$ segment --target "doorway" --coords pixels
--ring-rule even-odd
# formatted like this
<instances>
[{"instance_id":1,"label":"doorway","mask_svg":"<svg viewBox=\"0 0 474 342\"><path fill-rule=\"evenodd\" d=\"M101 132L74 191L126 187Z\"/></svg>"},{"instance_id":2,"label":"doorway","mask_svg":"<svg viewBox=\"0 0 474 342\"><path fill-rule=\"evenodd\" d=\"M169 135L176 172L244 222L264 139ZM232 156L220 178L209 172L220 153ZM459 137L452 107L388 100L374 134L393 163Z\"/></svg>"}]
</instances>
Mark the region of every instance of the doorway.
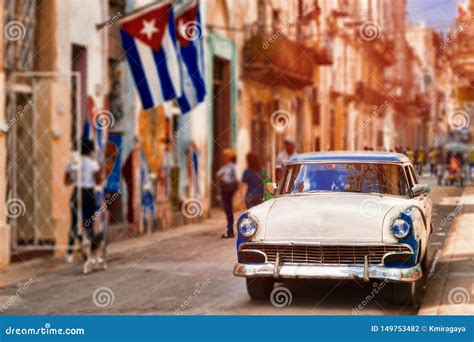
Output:
<instances>
[{"instance_id":1,"label":"doorway","mask_svg":"<svg viewBox=\"0 0 474 342\"><path fill-rule=\"evenodd\" d=\"M79 72L80 76L80 88L79 90L75 76L71 78L72 89L71 98L72 119L71 136L71 141L75 141L77 136L77 128L76 121L79 117L82 129L84 127L84 123L87 117L87 51L86 47L74 44L72 45L71 66L73 72ZM77 101L81 101L80 106L80 113L78 113L78 105ZM78 99L77 95L78 91L81 95ZM81 136L82 132L80 132Z\"/></svg>"},{"instance_id":2,"label":"doorway","mask_svg":"<svg viewBox=\"0 0 474 342\"><path fill-rule=\"evenodd\" d=\"M213 62L213 113L213 135L214 141L212 142L213 148L212 175L212 196L211 203L213 207L220 206L220 197L219 188L217 185L216 173L221 166L221 156L224 149L231 147L231 140L232 136L231 131L231 90L230 79L231 75L230 65L229 61L218 57L214 57Z\"/></svg>"}]
</instances>

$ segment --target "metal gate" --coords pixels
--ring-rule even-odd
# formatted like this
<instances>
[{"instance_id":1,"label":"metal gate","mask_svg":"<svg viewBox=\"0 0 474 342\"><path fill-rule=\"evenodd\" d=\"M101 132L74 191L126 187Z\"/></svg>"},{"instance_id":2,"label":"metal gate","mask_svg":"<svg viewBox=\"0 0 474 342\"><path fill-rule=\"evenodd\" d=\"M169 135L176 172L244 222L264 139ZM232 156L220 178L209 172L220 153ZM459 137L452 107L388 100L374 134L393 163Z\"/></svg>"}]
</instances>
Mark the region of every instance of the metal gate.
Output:
<instances>
[{"instance_id":1,"label":"metal gate","mask_svg":"<svg viewBox=\"0 0 474 342\"><path fill-rule=\"evenodd\" d=\"M10 75L7 88L7 101L6 114L8 131L7 136L7 194L6 205L8 222L12 230L12 250L14 254L22 250L49 250L66 247L55 243L55 233L52 229L52 210L56 199L51 198L51 187L57 182L63 183L63 179L51 179L51 147L55 142L54 134L60 134L54 130L51 120L51 98L47 96L50 85L67 82L71 91L71 117L72 125L76 127L70 131L76 134L67 141L72 145L78 146L81 131L80 108L80 87L74 87L70 84L80 84L80 73L30 72L15 72ZM69 115L67 108L59 108L65 115ZM64 186L64 192L70 191Z\"/></svg>"},{"instance_id":2,"label":"metal gate","mask_svg":"<svg viewBox=\"0 0 474 342\"><path fill-rule=\"evenodd\" d=\"M69 142L78 141L81 130L80 119L80 78L78 73L33 72L36 53L35 44L37 9L37 0L7 0L2 2L4 13L4 65L6 77L6 106L5 110L7 142L7 180L6 207L7 219L11 229L13 255L21 249L49 249L58 248L52 228L52 208L55 204L50 195L51 182L63 182L63 179L50 180L51 147L54 142L56 133L51 122L52 110L63 110L66 116L71 113L74 136L68 137ZM71 96L66 103L72 102L70 108L52 108L52 98L44 95L48 94L50 86L60 84L66 85L71 92ZM71 191L64 186L64 191Z\"/></svg>"}]
</instances>

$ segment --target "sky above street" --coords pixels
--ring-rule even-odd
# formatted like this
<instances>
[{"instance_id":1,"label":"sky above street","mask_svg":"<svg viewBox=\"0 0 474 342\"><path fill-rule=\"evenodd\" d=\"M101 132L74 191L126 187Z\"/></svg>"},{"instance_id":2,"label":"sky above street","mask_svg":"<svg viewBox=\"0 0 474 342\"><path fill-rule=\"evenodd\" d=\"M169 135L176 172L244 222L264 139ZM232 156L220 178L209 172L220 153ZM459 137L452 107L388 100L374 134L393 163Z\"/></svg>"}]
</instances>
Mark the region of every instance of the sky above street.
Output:
<instances>
[{"instance_id":1,"label":"sky above street","mask_svg":"<svg viewBox=\"0 0 474 342\"><path fill-rule=\"evenodd\" d=\"M439 32L446 32L451 25L456 15L457 5L458 0L408 0L408 9L409 21L412 23L425 22L428 26L432 26Z\"/></svg>"}]
</instances>

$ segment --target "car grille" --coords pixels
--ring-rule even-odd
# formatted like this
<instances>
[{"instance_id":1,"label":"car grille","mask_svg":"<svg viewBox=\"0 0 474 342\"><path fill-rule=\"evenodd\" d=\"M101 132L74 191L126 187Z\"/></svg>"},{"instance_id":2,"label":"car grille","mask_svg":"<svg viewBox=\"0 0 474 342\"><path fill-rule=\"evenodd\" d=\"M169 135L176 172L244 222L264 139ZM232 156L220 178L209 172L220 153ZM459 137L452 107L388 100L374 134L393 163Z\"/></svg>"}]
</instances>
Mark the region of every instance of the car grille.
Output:
<instances>
[{"instance_id":1,"label":"car grille","mask_svg":"<svg viewBox=\"0 0 474 342\"><path fill-rule=\"evenodd\" d=\"M364 264L366 254L367 255L369 264L381 264L383 256L387 253L392 252L412 252L408 246L398 245L355 246L345 245L286 245L264 244L253 244L242 244L242 250L259 250L265 253L269 262L275 262L277 253L279 253L281 263L312 264Z\"/></svg>"}]
</instances>

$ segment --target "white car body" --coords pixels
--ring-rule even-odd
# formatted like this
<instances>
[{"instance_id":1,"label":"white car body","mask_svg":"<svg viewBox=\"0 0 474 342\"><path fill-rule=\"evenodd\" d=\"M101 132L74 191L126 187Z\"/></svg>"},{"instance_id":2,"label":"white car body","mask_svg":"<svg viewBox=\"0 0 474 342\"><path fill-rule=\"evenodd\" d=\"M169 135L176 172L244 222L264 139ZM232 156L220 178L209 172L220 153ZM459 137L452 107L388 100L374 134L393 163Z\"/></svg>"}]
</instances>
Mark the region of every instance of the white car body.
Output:
<instances>
[{"instance_id":1,"label":"white car body","mask_svg":"<svg viewBox=\"0 0 474 342\"><path fill-rule=\"evenodd\" d=\"M234 269L234 275L250 278L271 278L276 281L287 279L364 279L384 279L388 281L408 283L415 282L422 277L424 271L422 265L431 231L431 220L432 202L427 196L428 188L419 184L412 165L406 156L394 153L377 153L336 152L304 154L292 158L287 165L311 163L366 163L394 164L402 167L409 186L409 195L405 196L354 192L308 192L285 194L277 193L276 197L250 209L239 220L238 261ZM396 238L391 230L394 222L398 217L406 221L410 227L408 236L402 239ZM251 237L246 237L240 232L241 224L244 219L251 220L257 227L256 231ZM398 262L409 255L411 261Z\"/></svg>"}]
</instances>

